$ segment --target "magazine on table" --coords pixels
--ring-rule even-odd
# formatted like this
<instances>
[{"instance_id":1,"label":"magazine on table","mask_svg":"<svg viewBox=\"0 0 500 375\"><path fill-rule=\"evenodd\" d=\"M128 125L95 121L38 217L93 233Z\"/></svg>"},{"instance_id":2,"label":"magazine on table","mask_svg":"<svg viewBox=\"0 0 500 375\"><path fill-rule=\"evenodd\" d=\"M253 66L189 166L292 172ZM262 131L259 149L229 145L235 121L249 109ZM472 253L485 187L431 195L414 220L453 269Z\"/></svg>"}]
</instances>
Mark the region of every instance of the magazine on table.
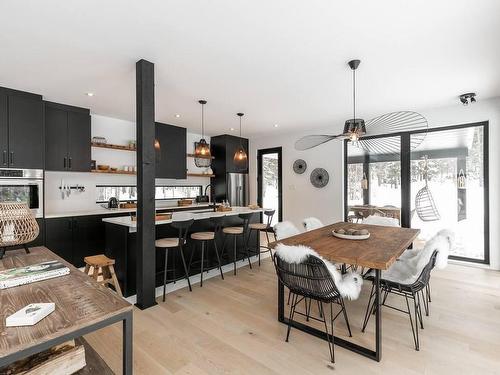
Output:
<instances>
[{"instance_id":1,"label":"magazine on table","mask_svg":"<svg viewBox=\"0 0 500 375\"><path fill-rule=\"evenodd\" d=\"M8 269L0 271L0 289L4 289L17 286L35 282L53 278L66 275L70 273L70 269L59 261L49 261L23 267Z\"/></svg>"}]
</instances>

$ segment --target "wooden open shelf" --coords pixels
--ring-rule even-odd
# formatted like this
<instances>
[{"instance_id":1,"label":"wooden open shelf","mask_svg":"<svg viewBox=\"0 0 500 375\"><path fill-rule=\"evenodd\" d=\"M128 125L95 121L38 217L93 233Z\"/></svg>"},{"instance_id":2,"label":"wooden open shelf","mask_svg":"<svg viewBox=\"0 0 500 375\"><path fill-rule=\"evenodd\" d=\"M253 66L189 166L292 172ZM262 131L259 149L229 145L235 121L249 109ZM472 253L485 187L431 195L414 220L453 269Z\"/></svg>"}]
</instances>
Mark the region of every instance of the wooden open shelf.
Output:
<instances>
[{"instance_id":1,"label":"wooden open shelf","mask_svg":"<svg viewBox=\"0 0 500 375\"><path fill-rule=\"evenodd\" d=\"M103 143L97 143L91 142L91 146L93 147L102 148L119 150L126 151L130 151L135 152L136 150L136 148L131 148L128 146L123 145L119 145Z\"/></svg>"},{"instance_id":2,"label":"wooden open shelf","mask_svg":"<svg viewBox=\"0 0 500 375\"><path fill-rule=\"evenodd\" d=\"M130 171L116 170L118 171L106 170L91 170L92 173L96 173L113 174L117 174L132 175L136 175L136 172Z\"/></svg>"},{"instance_id":3,"label":"wooden open shelf","mask_svg":"<svg viewBox=\"0 0 500 375\"><path fill-rule=\"evenodd\" d=\"M187 154L187 157L195 158L208 159L212 159L212 160L216 158L213 156L197 156L194 154Z\"/></svg>"},{"instance_id":4,"label":"wooden open shelf","mask_svg":"<svg viewBox=\"0 0 500 375\"><path fill-rule=\"evenodd\" d=\"M187 173L187 176L194 177L215 177L215 175L211 174L195 173Z\"/></svg>"}]
</instances>

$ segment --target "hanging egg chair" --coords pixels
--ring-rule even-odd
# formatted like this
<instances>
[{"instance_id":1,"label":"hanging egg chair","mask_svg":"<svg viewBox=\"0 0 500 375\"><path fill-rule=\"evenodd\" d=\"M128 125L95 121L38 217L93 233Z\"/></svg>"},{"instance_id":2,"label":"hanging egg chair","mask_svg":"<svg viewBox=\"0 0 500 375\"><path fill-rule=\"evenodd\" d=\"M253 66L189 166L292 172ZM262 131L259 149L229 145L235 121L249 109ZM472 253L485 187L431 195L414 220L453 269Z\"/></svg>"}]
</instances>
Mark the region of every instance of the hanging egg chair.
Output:
<instances>
[{"instance_id":1,"label":"hanging egg chair","mask_svg":"<svg viewBox=\"0 0 500 375\"><path fill-rule=\"evenodd\" d=\"M428 222L433 221L437 221L441 218L438 210L436 206L431 192L428 186L428 165L427 156L424 157L425 165L424 170L425 186L418 191L415 200L415 204L416 212L419 218L423 221Z\"/></svg>"}]
</instances>

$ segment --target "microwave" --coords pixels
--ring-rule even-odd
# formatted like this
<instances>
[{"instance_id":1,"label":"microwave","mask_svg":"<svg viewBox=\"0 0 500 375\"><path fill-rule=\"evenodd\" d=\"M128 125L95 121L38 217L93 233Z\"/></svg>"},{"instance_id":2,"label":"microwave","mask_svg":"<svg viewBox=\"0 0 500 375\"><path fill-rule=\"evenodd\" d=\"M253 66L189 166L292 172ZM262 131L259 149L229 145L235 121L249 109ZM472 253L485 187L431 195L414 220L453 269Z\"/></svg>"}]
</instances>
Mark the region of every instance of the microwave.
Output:
<instances>
[{"instance_id":1,"label":"microwave","mask_svg":"<svg viewBox=\"0 0 500 375\"><path fill-rule=\"evenodd\" d=\"M18 202L27 203L36 218L43 218L43 170L35 169L8 169L2 168L0 171L0 202Z\"/></svg>"}]
</instances>

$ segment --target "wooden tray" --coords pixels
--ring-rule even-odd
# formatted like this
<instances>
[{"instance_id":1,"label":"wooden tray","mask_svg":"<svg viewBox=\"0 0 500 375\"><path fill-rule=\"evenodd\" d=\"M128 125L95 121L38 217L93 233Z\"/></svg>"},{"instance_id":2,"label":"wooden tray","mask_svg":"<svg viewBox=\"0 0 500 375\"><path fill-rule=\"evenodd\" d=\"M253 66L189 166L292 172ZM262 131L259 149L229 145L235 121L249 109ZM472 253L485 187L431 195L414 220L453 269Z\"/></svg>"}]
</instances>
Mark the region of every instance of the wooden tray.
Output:
<instances>
[{"instance_id":1,"label":"wooden tray","mask_svg":"<svg viewBox=\"0 0 500 375\"><path fill-rule=\"evenodd\" d=\"M178 200L177 203L177 205L181 207L184 206L188 206L193 204L193 200Z\"/></svg>"},{"instance_id":2,"label":"wooden tray","mask_svg":"<svg viewBox=\"0 0 500 375\"><path fill-rule=\"evenodd\" d=\"M217 208L217 212L228 212L233 210L231 209L233 208L229 207L218 206Z\"/></svg>"},{"instance_id":3,"label":"wooden tray","mask_svg":"<svg viewBox=\"0 0 500 375\"><path fill-rule=\"evenodd\" d=\"M155 221L171 220L172 218L172 214L157 214L155 217ZM133 221L137 221L137 216L136 217L135 215L131 217L132 222Z\"/></svg>"},{"instance_id":4,"label":"wooden tray","mask_svg":"<svg viewBox=\"0 0 500 375\"><path fill-rule=\"evenodd\" d=\"M337 233L334 231L332 231L332 235L338 238L352 240L365 240L369 238L370 237L370 233L369 233L365 235L353 235L341 234Z\"/></svg>"}]
</instances>

